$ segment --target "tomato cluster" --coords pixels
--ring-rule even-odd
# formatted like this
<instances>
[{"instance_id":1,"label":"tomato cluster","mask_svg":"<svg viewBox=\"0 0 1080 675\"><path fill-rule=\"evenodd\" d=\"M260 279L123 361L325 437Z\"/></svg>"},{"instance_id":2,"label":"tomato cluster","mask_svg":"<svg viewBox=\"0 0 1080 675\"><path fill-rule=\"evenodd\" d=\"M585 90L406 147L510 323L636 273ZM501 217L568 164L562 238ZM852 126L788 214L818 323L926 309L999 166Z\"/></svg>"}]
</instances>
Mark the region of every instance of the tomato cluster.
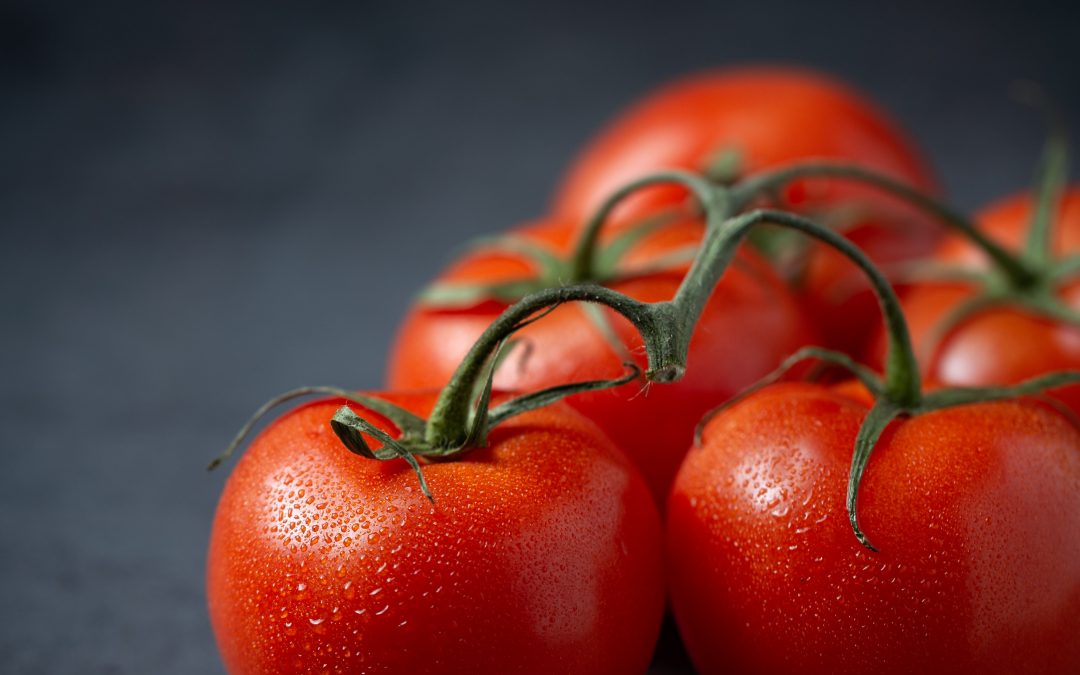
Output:
<instances>
[{"instance_id":1,"label":"tomato cluster","mask_svg":"<svg viewBox=\"0 0 1080 675\"><path fill-rule=\"evenodd\" d=\"M937 200L935 182L914 148L882 111L843 84L816 73L790 68L744 68L698 74L657 90L613 120L571 166L547 216L475 246L443 273L408 312L388 361L387 394L338 392L285 413L254 440L230 476L215 517L208 560L209 612L225 665L233 673L642 673L649 665L666 603L699 672L1080 673L1080 377L1056 372L1080 368L1079 191L1065 191L1060 144L1050 143L1038 191L992 207L973 225ZM853 371L856 381L755 385L801 348L821 342L832 350L802 350ZM893 275L902 304L869 259ZM779 225L825 240L809 245ZM854 360L884 368L883 378Z\"/></svg>"}]
</instances>

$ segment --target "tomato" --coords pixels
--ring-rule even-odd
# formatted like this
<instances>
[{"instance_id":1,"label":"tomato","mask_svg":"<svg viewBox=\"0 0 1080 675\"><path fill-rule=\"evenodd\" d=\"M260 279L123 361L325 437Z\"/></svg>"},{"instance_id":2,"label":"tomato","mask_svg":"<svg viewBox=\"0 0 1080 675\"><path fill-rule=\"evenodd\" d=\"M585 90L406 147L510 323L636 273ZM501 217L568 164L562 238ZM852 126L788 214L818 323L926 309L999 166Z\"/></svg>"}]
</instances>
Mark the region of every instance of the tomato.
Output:
<instances>
[{"instance_id":1,"label":"tomato","mask_svg":"<svg viewBox=\"0 0 1080 675\"><path fill-rule=\"evenodd\" d=\"M649 386L637 380L616 389L574 395L566 401L598 424L640 469L658 504L664 504L670 483L692 438L693 429L704 412L769 373L787 355L813 340L813 335L788 288L761 259L748 251L737 258L711 296L692 340L686 376L676 384ZM643 368L646 362L641 338L630 323L607 309L602 310L628 353L615 349L578 303L560 307L515 335L528 346L516 349L496 374L496 387L527 392L573 381L613 378L624 372L622 363L629 357ZM388 383L392 389L415 389L443 385L483 330L507 307L506 303L487 301L460 308L435 308L419 304L410 311L397 337L390 360ZM444 282L497 282L527 277L535 272L527 260L511 254L480 250L459 261L442 276ZM627 267L651 264L663 255L695 241L701 236L696 224L687 220L662 229L638 244L623 261ZM677 266L664 271L610 284L611 288L642 301L663 301L672 298L687 267ZM558 254L568 251L574 232L572 227L551 220L523 229L518 234Z\"/></svg>"},{"instance_id":2,"label":"tomato","mask_svg":"<svg viewBox=\"0 0 1080 675\"><path fill-rule=\"evenodd\" d=\"M1080 673L1080 454L1080 432L1061 415L1032 401L1016 400L951 408L893 422L871 456L860 491L859 522L880 552L864 549L853 535L845 509L845 492L855 435L869 408L865 398L806 383L786 383L761 390L717 415L704 427L701 445L690 452L675 481L667 513L667 546L672 607L689 651L700 672L781 673Z\"/></svg>"},{"instance_id":3,"label":"tomato","mask_svg":"<svg viewBox=\"0 0 1080 675\"><path fill-rule=\"evenodd\" d=\"M229 478L215 516L208 559L208 597L213 628L228 672L267 675L282 673L537 673L624 674L646 670L664 610L659 518L638 473L594 425L562 404L519 415L491 432L488 445L456 461L433 463L423 468L435 502L423 498L414 472L402 461L376 462L348 452L327 423L343 400L323 400L286 413L253 442ZM380 396L422 416L431 411L434 393ZM394 427L370 410L363 415L391 433Z\"/></svg>"},{"instance_id":4,"label":"tomato","mask_svg":"<svg viewBox=\"0 0 1080 675\"><path fill-rule=\"evenodd\" d=\"M1015 383L1054 371L1080 368L1080 327L1065 321L1038 316L1020 308L1000 306L980 311L941 336L939 328L949 313L976 293L977 287L962 283L924 282L911 286L903 302L921 367L925 374L947 385L982 386ZM1017 195L992 206L976 217L978 223L988 235L1010 250L1020 250L1032 219L1032 198L1028 195ZM1080 253L1080 187L1074 187L1065 194L1054 229L1056 253L1060 255ZM944 240L931 258L937 262L984 269L987 264L980 251L957 234ZM1080 283L1072 281L1061 284L1059 294L1066 305L1080 310ZM1055 396L1080 413L1080 386L1070 386L1055 392ZM884 351L884 336L878 336L871 358L879 362Z\"/></svg>"},{"instance_id":5,"label":"tomato","mask_svg":"<svg viewBox=\"0 0 1080 675\"><path fill-rule=\"evenodd\" d=\"M911 143L888 117L860 94L821 74L794 68L748 67L715 71L684 78L647 95L610 123L571 166L553 203L556 216L580 223L584 221L612 191L634 179L662 169L704 170L719 152L737 151L742 175L778 167L801 160L820 159L848 162L874 169L933 194L936 183ZM848 220L844 231L877 262L890 262L917 257L931 250L940 228L922 214L875 189L837 178L796 181L783 193L782 209ZM878 320L874 299L844 257L814 245L801 273L805 302L827 344L856 354ZM629 221L686 198L682 189L668 185L638 192L616 210L618 221Z\"/></svg>"}]
</instances>

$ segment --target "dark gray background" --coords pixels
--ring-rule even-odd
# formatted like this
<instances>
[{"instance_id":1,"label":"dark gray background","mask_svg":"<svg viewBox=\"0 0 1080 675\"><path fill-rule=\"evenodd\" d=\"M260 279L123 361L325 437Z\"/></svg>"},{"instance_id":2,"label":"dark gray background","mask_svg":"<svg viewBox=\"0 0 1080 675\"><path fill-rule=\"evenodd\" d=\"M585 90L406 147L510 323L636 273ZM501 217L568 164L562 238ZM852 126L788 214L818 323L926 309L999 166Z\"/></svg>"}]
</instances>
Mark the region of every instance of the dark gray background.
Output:
<instances>
[{"instance_id":1,"label":"dark gray background","mask_svg":"<svg viewBox=\"0 0 1080 675\"><path fill-rule=\"evenodd\" d=\"M7 673L221 673L204 608L203 561L213 506L228 471L208 476L202 469L260 401L303 382L377 388L393 330L411 296L463 240L541 214L557 178L576 150L614 111L650 87L687 70L751 60L791 61L826 69L851 81L894 112L926 150L958 205L968 208L1027 185L1042 134L1037 116L1007 100L1007 85L1018 76L1038 79L1069 109L1074 128L1080 111L1078 13L1059 2L924 4L888 7L876 2L612 3L611 9L583 3L329 3L253 4L117 2L71 3L23 1L0 5L0 448L0 671Z\"/></svg>"}]
</instances>

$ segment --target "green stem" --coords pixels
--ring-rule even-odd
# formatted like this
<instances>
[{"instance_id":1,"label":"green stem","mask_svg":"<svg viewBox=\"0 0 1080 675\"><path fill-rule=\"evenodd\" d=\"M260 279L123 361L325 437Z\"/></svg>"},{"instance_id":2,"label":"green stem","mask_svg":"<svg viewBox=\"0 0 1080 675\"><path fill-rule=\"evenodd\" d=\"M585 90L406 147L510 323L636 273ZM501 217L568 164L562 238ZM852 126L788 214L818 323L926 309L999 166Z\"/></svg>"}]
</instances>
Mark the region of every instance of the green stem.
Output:
<instances>
[{"instance_id":1,"label":"green stem","mask_svg":"<svg viewBox=\"0 0 1080 675\"><path fill-rule=\"evenodd\" d=\"M921 399L921 380L908 329L899 301L889 282L862 251L841 235L804 217L780 211L757 210L708 226L702 249L672 301L673 315L679 324L674 334L680 341L680 349L689 350L689 338L714 287L733 257L737 246L753 227L765 223L798 230L835 248L854 262L867 276L878 299L886 326L889 344L885 370L884 395L897 406L906 407L916 406Z\"/></svg>"},{"instance_id":2,"label":"green stem","mask_svg":"<svg viewBox=\"0 0 1080 675\"><path fill-rule=\"evenodd\" d=\"M904 411L886 397L875 402L857 432L849 474L846 496L846 508L851 528L857 539L864 547L874 552L878 551L862 530L859 523L857 505L860 486L871 455L889 423L900 415Z\"/></svg>"},{"instance_id":3,"label":"green stem","mask_svg":"<svg viewBox=\"0 0 1080 675\"><path fill-rule=\"evenodd\" d=\"M699 251L671 301L671 331L679 345L680 353L688 354L692 335L711 294L733 259L739 244L749 228L744 228L739 225L747 220L749 215L745 214L726 220L712 218L708 223Z\"/></svg>"},{"instance_id":4,"label":"green stem","mask_svg":"<svg viewBox=\"0 0 1080 675\"><path fill-rule=\"evenodd\" d=\"M1025 244L1024 255L1028 264L1038 269L1044 269L1054 260L1053 252L1052 229L1056 220L1057 210L1068 179L1068 139L1065 125L1060 116L1045 99L1042 103L1047 116L1050 131L1042 152L1035 182L1035 211Z\"/></svg>"},{"instance_id":5,"label":"green stem","mask_svg":"<svg viewBox=\"0 0 1080 675\"><path fill-rule=\"evenodd\" d=\"M646 374L651 380L670 381L680 378L685 368L685 355L677 350L669 332L662 326L667 320L667 312L662 305L652 305L638 301L606 288L594 285L579 285L544 290L528 296L510 307L487 328L470 350L440 395L429 418L425 435L426 441L434 448L448 449L462 447L468 440L472 395L485 373L485 366L499 345L533 315L546 308L573 301L594 302L608 306L629 320L643 337L649 364Z\"/></svg>"},{"instance_id":6,"label":"green stem","mask_svg":"<svg viewBox=\"0 0 1080 675\"><path fill-rule=\"evenodd\" d=\"M581 283L590 281L594 278L593 269L600 232L609 215L620 202L634 192L646 187L672 183L684 186L696 199L706 214L721 212L725 214L730 213L726 206L727 191L718 190L704 177L690 172L673 170L649 175L626 185L605 200L586 225L571 257L571 283Z\"/></svg>"},{"instance_id":7,"label":"green stem","mask_svg":"<svg viewBox=\"0 0 1080 675\"><path fill-rule=\"evenodd\" d=\"M485 364L500 344L530 316L545 308L572 301L586 301L606 305L631 321L642 337L648 360L647 378L652 381L671 382L680 379L684 373L690 335L696 320L688 322L680 319L674 302L643 303L601 286L585 283L593 278L596 253L601 227L618 203L632 193L645 187L668 183L682 185L695 197L706 218L706 226L715 229L727 214L728 193L697 174L683 171L666 171L647 176L623 187L606 200L586 226L571 258L571 281L580 285L548 289L527 296L509 308L480 336L443 390L428 421L425 439L432 447L445 449L461 447L469 441L471 394L483 377ZM698 260L695 265L717 267ZM718 279L726 260L716 275Z\"/></svg>"},{"instance_id":8,"label":"green stem","mask_svg":"<svg viewBox=\"0 0 1080 675\"><path fill-rule=\"evenodd\" d=\"M265 403L253 414L222 453L210 462L206 469L213 470L226 461L253 430L256 424L273 409L282 404L296 399L314 395L322 395L346 399L384 416L398 427L403 437L410 439L423 434L424 421L414 414L390 403L369 395L360 394L339 388L323 386L310 386L297 388L276 396Z\"/></svg>"},{"instance_id":9,"label":"green stem","mask_svg":"<svg viewBox=\"0 0 1080 675\"><path fill-rule=\"evenodd\" d=\"M831 177L847 179L871 185L899 197L924 211L960 233L981 249L1018 289L1028 287L1037 280L1038 275L1030 269L1027 264L986 236L966 217L939 201L902 182L883 174L853 165L825 162L807 162L790 165L782 169L752 176L732 188L734 208L739 211L760 194L776 190L797 179L816 177Z\"/></svg>"}]
</instances>

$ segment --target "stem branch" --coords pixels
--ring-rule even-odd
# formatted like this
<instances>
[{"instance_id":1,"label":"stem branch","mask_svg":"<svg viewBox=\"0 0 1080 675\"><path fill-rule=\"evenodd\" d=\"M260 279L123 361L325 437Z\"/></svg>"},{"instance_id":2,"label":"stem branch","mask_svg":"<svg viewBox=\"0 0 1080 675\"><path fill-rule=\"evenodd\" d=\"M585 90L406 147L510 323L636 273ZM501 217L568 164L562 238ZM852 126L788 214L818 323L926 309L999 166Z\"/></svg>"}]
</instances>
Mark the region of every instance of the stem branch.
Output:
<instances>
[{"instance_id":1,"label":"stem branch","mask_svg":"<svg viewBox=\"0 0 1080 675\"><path fill-rule=\"evenodd\" d=\"M472 393L485 372L485 366L499 345L533 315L546 308L573 301L594 302L608 306L629 320L643 337L648 358L647 377L663 382L678 379L685 369L685 355L676 349L670 332L662 328L668 314L667 303L652 305L635 300L610 289L595 285L579 285L544 290L528 296L510 307L487 328L470 350L440 395L428 420L425 439L432 447L446 449L459 447L467 442Z\"/></svg>"},{"instance_id":2,"label":"stem branch","mask_svg":"<svg viewBox=\"0 0 1080 675\"><path fill-rule=\"evenodd\" d=\"M871 170L847 164L824 162L807 162L790 165L782 169L750 177L732 189L736 209L744 208L753 198L765 192L774 191L786 184L801 178L820 177L830 177L843 178L867 184L888 192L914 205L960 233L981 249L1010 279L1017 287L1024 288L1035 282L1038 276L1024 262L986 236L967 218L943 203L898 180Z\"/></svg>"},{"instance_id":3,"label":"stem branch","mask_svg":"<svg viewBox=\"0 0 1080 675\"><path fill-rule=\"evenodd\" d=\"M921 380L908 329L898 298L888 281L863 252L841 235L804 217L777 210L755 210L713 225L707 229L701 253L683 281L673 301L674 315L681 325L675 334L686 342L679 345L688 351L689 337L713 289L731 260L738 245L753 227L766 223L798 230L837 249L855 263L867 276L878 299L888 333L889 345L885 372L884 395L901 408L917 405L921 398Z\"/></svg>"},{"instance_id":4,"label":"stem branch","mask_svg":"<svg viewBox=\"0 0 1080 675\"><path fill-rule=\"evenodd\" d=\"M624 186L606 199L588 222L576 246L571 258L571 283L578 283L592 281L595 255L601 229L610 214L619 203L631 194L643 188L662 184L673 183L684 186L693 195L706 214L721 212L727 214L726 202L727 192L718 190L703 176L685 171L672 170L651 174Z\"/></svg>"}]
</instances>

